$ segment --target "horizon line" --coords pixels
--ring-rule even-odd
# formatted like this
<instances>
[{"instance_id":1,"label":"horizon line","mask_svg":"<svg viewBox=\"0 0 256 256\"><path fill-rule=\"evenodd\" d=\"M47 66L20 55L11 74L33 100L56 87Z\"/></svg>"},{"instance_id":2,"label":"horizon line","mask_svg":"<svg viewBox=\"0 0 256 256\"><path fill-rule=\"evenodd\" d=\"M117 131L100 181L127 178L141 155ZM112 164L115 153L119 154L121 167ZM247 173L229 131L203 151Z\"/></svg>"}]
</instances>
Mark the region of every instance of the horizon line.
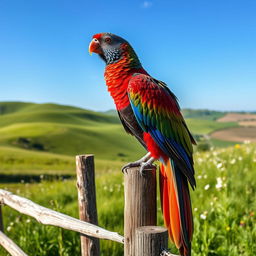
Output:
<instances>
[{"instance_id":1,"label":"horizon line","mask_svg":"<svg viewBox=\"0 0 256 256\"><path fill-rule=\"evenodd\" d=\"M103 112L112 111L110 110L117 111L115 110L117 109L113 108L102 110L97 110L90 108L85 107L77 105L69 104L65 104L54 102L38 102L26 101L8 100L3 100L5 101L0 101L0 103L19 103L38 104L42 104L40 105L46 104L50 104L66 106L79 108L96 112ZM256 110L223 110L207 108L199 108L185 107L180 109L183 111L184 110L191 110L210 111L221 112L240 113L240 112L245 113L256 113Z\"/></svg>"}]
</instances>

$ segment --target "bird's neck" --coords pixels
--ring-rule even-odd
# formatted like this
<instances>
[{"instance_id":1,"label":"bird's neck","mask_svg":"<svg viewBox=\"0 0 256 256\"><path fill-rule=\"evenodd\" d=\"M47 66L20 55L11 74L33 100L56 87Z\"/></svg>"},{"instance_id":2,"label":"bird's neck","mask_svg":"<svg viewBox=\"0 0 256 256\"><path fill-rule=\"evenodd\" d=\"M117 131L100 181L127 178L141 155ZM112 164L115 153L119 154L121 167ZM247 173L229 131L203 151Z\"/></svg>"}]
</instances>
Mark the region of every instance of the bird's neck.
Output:
<instances>
[{"instance_id":1,"label":"bird's neck","mask_svg":"<svg viewBox=\"0 0 256 256\"><path fill-rule=\"evenodd\" d=\"M115 103L118 110L122 109L126 107L130 104L129 99L127 94L127 90L128 84L130 79L134 73L140 73L147 74L145 70L143 69L141 64L137 56L131 47L128 51L124 51L124 52L120 60L114 63L107 65L105 69L105 74L104 74L107 87Z\"/></svg>"}]
</instances>

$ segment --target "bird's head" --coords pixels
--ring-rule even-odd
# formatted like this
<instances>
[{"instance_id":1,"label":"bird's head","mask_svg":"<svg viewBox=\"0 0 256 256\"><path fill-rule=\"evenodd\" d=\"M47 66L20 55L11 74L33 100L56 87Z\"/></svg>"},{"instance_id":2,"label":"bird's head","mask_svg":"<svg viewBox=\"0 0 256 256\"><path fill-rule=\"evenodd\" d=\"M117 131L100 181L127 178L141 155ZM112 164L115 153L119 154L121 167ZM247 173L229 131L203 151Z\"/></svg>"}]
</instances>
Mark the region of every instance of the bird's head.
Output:
<instances>
[{"instance_id":1,"label":"bird's head","mask_svg":"<svg viewBox=\"0 0 256 256\"><path fill-rule=\"evenodd\" d=\"M116 35L109 33L100 33L94 35L92 40L89 46L89 53L92 54L93 52L98 54L106 63L107 64L111 64L119 61L124 55L124 54L128 52L137 57L135 53L129 43L124 39Z\"/></svg>"}]
</instances>

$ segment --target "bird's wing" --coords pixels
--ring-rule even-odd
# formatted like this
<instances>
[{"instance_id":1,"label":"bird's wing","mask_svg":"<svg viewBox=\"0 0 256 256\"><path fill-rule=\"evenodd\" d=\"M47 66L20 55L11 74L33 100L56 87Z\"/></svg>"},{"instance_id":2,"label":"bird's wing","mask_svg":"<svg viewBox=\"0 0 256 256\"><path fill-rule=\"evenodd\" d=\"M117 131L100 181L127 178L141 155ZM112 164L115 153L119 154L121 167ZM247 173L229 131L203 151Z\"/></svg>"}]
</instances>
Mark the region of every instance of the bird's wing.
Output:
<instances>
[{"instance_id":1,"label":"bird's wing","mask_svg":"<svg viewBox=\"0 0 256 256\"><path fill-rule=\"evenodd\" d=\"M145 141L144 143L143 136L143 131L137 121L132 109L130 105L129 105L125 108L117 111L122 124L126 132L136 137L141 144L142 144L144 148L146 148Z\"/></svg>"},{"instance_id":2,"label":"bird's wing","mask_svg":"<svg viewBox=\"0 0 256 256\"><path fill-rule=\"evenodd\" d=\"M192 144L194 140L185 123L175 96L164 83L144 74L136 74L129 80L128 93L133 112L136 118L143 131L149 133L157 144L167 156L173 159L181 168L180 168L189 181L193 188L195 185L194 170L192 157L193 149Z\"/></svg>"}]
</instances>

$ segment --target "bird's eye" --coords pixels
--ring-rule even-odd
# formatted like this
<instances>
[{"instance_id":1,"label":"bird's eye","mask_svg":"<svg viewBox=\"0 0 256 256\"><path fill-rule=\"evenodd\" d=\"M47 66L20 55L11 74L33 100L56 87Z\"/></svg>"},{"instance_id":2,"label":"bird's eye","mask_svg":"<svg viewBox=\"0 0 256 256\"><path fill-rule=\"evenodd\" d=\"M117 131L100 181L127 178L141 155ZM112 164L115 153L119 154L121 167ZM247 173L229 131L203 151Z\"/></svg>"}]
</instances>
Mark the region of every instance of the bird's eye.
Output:
<instances>
[{"instance_id":1,"label":"bird's eye","mask_svg":"<svg viewBox=\"0 0 256 256\"><path fill-rule=\"evenodd\" d=\"M109 44L111 43L111 38L107 37L106 39L105 37L105 42Z\"/></svg>"}]
</instances>

